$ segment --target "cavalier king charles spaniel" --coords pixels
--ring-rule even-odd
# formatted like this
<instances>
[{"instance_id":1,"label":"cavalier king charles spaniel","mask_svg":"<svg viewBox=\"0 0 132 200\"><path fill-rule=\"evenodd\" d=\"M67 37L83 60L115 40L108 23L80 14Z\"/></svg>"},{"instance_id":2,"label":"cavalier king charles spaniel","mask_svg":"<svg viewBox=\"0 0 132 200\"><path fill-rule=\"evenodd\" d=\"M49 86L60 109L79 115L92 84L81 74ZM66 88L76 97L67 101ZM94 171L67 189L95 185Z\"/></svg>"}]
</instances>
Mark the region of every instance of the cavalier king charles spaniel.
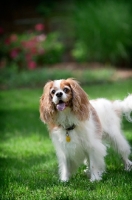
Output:
<instances>
[{"instance_id":1,"label":"cavalier king charles spaniel","mask_svg":"<svg viewBox=\"0 0 132 200\"><path fill-rule=\"evenodd\" d=\"M123 113L127 117L128 121L132 122L131 114L132 108L132 95L130 95L122 101L120 100L110 101L106 99L102 98L94 100L89 100L87 95L77 82L73 79L70 78L65 80L57 80L48 82L44 87L44 91L41 97L40 102L40 117L42 121L48 125L49 132L55 148L59 164L59 173L61 181L68 181L72 174L75 173L80 164L84 163L88 166L85 171L88 176L90 176L90 180L93 181L97 180L98 181L102 179L102 175L105 170L105 165L104 158L106 155L106 145L104 143L107 139L113 147L120 155L123 161L125 166L125 170L132 170L132 162L128 159L130 152L130 147L124 136L122 135L121 124L121 118Z\"/></svg>"}]
</instances>

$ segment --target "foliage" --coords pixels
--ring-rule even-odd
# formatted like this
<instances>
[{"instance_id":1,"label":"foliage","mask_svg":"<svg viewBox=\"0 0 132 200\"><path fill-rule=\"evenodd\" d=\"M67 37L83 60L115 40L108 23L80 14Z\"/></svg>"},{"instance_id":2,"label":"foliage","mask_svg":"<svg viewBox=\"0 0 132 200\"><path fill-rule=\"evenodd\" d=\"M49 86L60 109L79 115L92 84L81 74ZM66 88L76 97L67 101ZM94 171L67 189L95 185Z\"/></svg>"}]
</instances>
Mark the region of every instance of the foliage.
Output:
<instances>
[{"instance_id":1,"label":"foliage","mask_svg":"<svg viewBox=\"0 0 132 200\"><path fill-rule=\"evenodd\" d=\"M87 69L85 70L77 70L77 69L73 71L67 69L53 68L47 67L34 70L30 71L24 70L20 72L17 69L17 67L13 66L10 68L4 68L0 70L1 75L0 78L0 88L6 89L9 88L26 87L30 87L43 86L44 83L50 80L61 79L65 79L70 77L74 77L81 82L85 84L88 83L102 83L111 81L111 76L112 78L115 71L113 68L103 68L96 70Z\"/></svg>"},{"instance_id":2,"label":"foliage","mask_svg":"<svg viewBox=\"0 0 132 200\"><path fill-rule=\"evenodd\" d=\"M131 20L132 16L132 3L128 0L113 1L103 0L99 1L95 0L81 0L83 1L75 0L68 0L67 5L63 0L61 5L53 0L41 1L38 3L37 10L42 16L45 24L36 24L33 30L28 30L21 34L13 33L10 35L4 35L4 30L0 26L0 37L1 35L0 44L1 47L0 52L0 67L5 66L11 67L14 66L19 66L19 69L35 69L36 67L45 66L45 64L52 64L61 62L64 57L65 60L70 59L78 62L85 62L94 61L113 64L130 64L132 61L132 42L131 38L132 32L132 24ZM57 32L48 32L57 28Z\"/></svg>"},{"instance_id":3,"label":"foliage","mask_svg":"<svg viewBox=\"0 0 132 200\"><path fill-rule=\"evenodd\" d=\"M131 36L132 30L131 17L132 19L131 8L131 3L124 1L115 1L110 1L82 1L81 3L79 0L75 9L75 30L76 28L75 34L76 40L72 54L77 61L89 61L93 60L103 62L108 62L118 64L124 61L129 63L131 56L130 47L131 49L132 43Z\"/></svg>"},{"instance_id":4,"label":"foliage","mask_svg":"<svg viewBox=\"0 0 132 200\"><path fill-rule=\"evenodd\" d=\"M91 183L84 174L84 166L81 167L68 183L61 183L58 179L58 170L57 161L54 148L50 139L45 125L40 121L38 109L39 105L39 99L42 93L42 89L32 90L26 89L18 90L1 91L0 96L1 101L0 106L0 149L0 199L3 200L14 199L18 200L19 199L23 200L27 199L42 200L57 200L61 199L66 200L87 200L85 199L94 200L108 200L112 199L117 200L125 200L132 199L132 172L124 172L119 156L114 154L116 153L109 149L109 153L106 158L107 172L103 177L103 181ZM131 92L132 80L125 80L127 81L116 82L112 84L92 85L85 86L85 91L89 94L90 98L106 97L113 100L116 99L122 99L126 96L127 92ZM129 141L132 146L132 138L131 129L132 125L124 120L123 124L126 136L129 140Z\"/></svg>"},{"instance_id":5,"label":"foliage","mask_svg":"<svg viewBox=\"0 0 132 200\"><path fill-rule=\"evenodd\" d=\"M33 31L28 31L22 34L19 34L15 33L8 36L9 37L5 36L0 40L0 44L2 48L0 50L0 58L3 62L3 66L10 66L14 65L19 66L20 70L22 68L34 69L39 66L39 67L44 65L47 63L54 64L52 63L60 62L62 57L62 54L64 50L64 47L62 43L59 39L60 37L58 33L56 32L51 33L47 35L46 36L43 32L44 28L44 24L36 24L35 26L35 30Z\"/></svg>"},{"instance_id":6,"label":"foliage","mask_svg":"<svg viewBox=\"0 0 132 200\"><path fill-rule=\"evenodd\" d=\"M41 1L37 7L37 9L38 13L39 13L43 16L49 18L47 17L51 16L54 10L54 8L56 4L57 3L53 0L49 0L47 1Z\"/></svg>"}]
</instances>

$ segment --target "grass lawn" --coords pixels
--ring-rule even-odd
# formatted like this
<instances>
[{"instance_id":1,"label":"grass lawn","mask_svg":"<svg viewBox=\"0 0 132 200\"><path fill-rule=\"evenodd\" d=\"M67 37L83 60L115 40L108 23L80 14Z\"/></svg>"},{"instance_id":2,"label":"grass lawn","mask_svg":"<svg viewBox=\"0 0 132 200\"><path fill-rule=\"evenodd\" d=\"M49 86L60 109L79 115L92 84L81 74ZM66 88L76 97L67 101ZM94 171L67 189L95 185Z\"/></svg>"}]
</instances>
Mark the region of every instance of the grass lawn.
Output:
<instances>
[{"instance_id":1,"label":"grass lawn","mask_svg":"<svg viewBox=\"0 0 132 200\"><path fill-rule=\"evenodd\" d=\"M13 90L1 91L0 96L0 152L0 200L7 200L58 200L101 200L132 200L132 172L125 172L121 161L118 155L117 155L109 148L109 154L106 158L107 168L107 172L103 177L103 181L91 183L83 173L84 165L79 169L76 175L74 175L68 183L61 183L58 178L58 171L56 155L45 125L40 121L38 109L39 105L39 98L42 92L42 89L17 89ZM132 93L132 80L128 80L96 85L90 85L84 86L85 91L88 93L90 98L105 97L112 99L118 98L123 99L128 93ZM128 123L124 118L123 123L123 128L127 138L132 146L132 124Z\"/></svg>"}]
</instances>

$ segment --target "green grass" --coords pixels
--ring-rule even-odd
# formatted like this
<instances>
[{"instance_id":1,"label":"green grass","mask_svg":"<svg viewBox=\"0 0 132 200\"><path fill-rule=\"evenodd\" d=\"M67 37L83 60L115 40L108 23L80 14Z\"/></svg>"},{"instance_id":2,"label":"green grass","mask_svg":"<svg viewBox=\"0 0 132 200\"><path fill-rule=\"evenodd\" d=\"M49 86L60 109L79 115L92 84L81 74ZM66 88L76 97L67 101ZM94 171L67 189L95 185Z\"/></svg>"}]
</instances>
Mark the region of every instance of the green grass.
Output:
<instances>
[{"instance_id":1,"label":"green grass","mask_svg":"<svg viewBox=\"0 0 132 200\"><path fill-rule=\"evenodd\" d=\"M15 90L1 91L0 96L0 151L0 199L3 200L52 200L50 199L57 200L88 200L108 200L112 199L117 200L132 200L132 172L125 172L123 169L120 158L111 150L109 150L109 154L106 158L107 168L107 172L104 176L102 181L100 182L91 183L83 173L84 165L79 169L76 175L74 175L68 183L61 183L58 178L58 171L56 155L45 125L43 125L39 118L39 114L38 110L39 104L39 99L43 89L36 89L32 90L28 89L13 89ZM118 98L123 99L127 94L132 92L132 80L127 80L118 82L95 85L85 85L84 89L88 93L90 98L105 97L112 99ZM132 146L132 125L124 120L123 123L123 127L125 131L125 134Z\"/></svg>"},{"instance_id":2,"label":"green grass","mask_svg":"<svg viewBox=\"0 0 132 200\"><path fill-rule=\"evenodd\" d=\"M75 70L67 69L67 66L63 67L63 69L58 67L58 68L47 67L34 70L30 71L27 70L19 72L16 69L12 68L4 68L0 70L0 75L1 73L0 80L0 88L4 89L7 88L9 89L25 87L32 88L40 86L43 86L43 84L50 80L59 79L65 79L69 77L73 77L80 81L81 83L106 82L110 81L115 72L115 69L111 67L107 66L104 66L104 68L101 68L97 70L89 69L91 68L86 68L83 70L82 71L81 66L79 67Z\"/></svg>"}]
</instances>

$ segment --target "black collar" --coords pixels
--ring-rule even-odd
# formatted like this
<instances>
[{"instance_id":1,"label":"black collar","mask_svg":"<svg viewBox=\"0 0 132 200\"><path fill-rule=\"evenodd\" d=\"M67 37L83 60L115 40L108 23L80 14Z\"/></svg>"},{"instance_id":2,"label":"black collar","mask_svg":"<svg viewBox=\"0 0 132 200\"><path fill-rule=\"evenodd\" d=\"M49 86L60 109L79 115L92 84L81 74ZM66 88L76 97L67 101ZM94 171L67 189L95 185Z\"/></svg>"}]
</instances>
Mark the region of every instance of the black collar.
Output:
<instances>
[{"instance_id":1,"label":"black collar","mask_svg":"<svg viewBox=\"0 0 132 200\"><path fill-rule=\"evenodd\" d=\"M67 128L64 129L67 131L69 131L74 129L75 127L74 123L73 125Z\"/></svg>"}]
</instances>

